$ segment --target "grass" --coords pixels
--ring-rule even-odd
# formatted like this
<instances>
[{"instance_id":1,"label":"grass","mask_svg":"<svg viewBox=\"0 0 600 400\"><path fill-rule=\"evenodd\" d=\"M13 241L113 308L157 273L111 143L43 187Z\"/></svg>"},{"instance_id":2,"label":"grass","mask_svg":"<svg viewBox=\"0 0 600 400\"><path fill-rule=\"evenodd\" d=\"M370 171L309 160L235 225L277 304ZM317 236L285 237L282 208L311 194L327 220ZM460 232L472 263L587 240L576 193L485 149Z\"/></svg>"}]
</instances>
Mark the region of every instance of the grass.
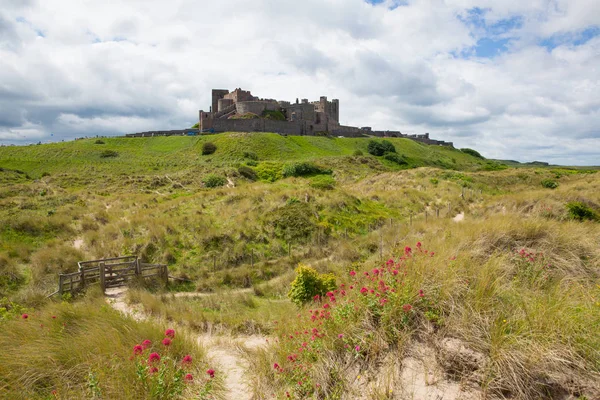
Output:
<instances>
[{"instance_id":1,"label":"grass","mask_svg":"<svg viewBox=\"0 0 600 400\"><path fill-rule=\"evenodd\" d=\"M0 388L10 397L45 398L55 389L72 398L92 397L91 388L99 384L106 399L124 394L145 397L129 358L133 344L146 337L158 344L164 328L125 319L106 307L93 293L57 304L44 297L56 289L56 274L73 270L79 260L133 254L151 262L167 262L171 275L189 279L188 284L169 289L206 292L194 297L177 297L170 293L131 289L130 300L161 319L178 321L194 330L239 334L263 334L272 337L269 348L247 352L250 379L256 393L277 396L337 398L369 393L380 399L403 385L402 370L414 349L424 347L445 379L471 383L482 395L534 399L567 395L598 398L600 375L600 285L600 225L595 218L578 220L567 205L580 204L577 215L596 215L600 207L600 177L592 171L554 167L523 167L498 170L497 165L454 149L427 146L405 139L389 139L408 165L401 165L381 158L353 155L358 149L367 155L368 139L281 136L273 134L232 133L197 137L107 138L101 146L92 139L38 146L0 147L0 297L4 297L1 325ZM298 263L310 265L320 273L333 273L348 292L326 308L322 302L297 309L286 297ZM354 282L348 272L372 272L390 258L405 274L386 283L396 291L382 307L375 293L363 295L347 288ZM332 175L283 177L284 165L317 165ZM202 181L211 176L230 179L234 187L205 188ZM114 368L123 369L123 379L110 383L105 379ZM211 141L218 147L214 154L201 156L202 144ZM415 250L417 241L436 253L433 258ZM239 173L241 166L257 173L257 182ZM54 314L74 330L64 330L49 317ZM40 355L49 355L57 368L47 369ZM361 280L358 286L376 290L378 282ZM547 179L559 184L551 191L541 185ZM26 322L17 317L24 309L33 316ZM102 151L117 151L118 157L101 158ZM402 259L406 245L413 247L413 256ZM200 365L205 368L202 350L194 350ZM451 218L463 211L466 219L458 224ZM324 335L310 341L313 327ZM81 332L91 335L92 353ZM36 330L39 322L57 331ZM329 311L331 317L321 318L320 311ZM310 320L316 308L320 319ZM116 342L106 341L108 331ZM286 358L296 353L297 362ZM285 372L273 369L276 362Z\"/></svg>"},{"instance_id":2,"label":"grass","mask_svg":"<svg viewBox=\"0 0 600 400\"><path fill-rule=\"evenodd\" d=\"M29 313L27 320L19 316L0 322L2 328L0 362L0 394L2 398L22 399L75 398L99 398L158 399L165 398L168 392L179 387L187 398L207 391L219 396L223 381L217 376L214 381L203 377L208 366L204 351L197 347L196 343L180 333L168 348L161 344L165 330L152 324L124 318L97 297L75 304L60 304L47 306ZM144 361L151 352L158 352L162 358L156 377L164 380L161 386L153 376L146 377L146 383L139 379L140 368L144 369ZM171 361L178 366L185 355L192 355L193 364L185 367L185 372L193 375L197 380L188 384L174 382L171 374L177 367L170 365ZM141 354L136 356L133 352L134 346L147 339L154 343Z\"/></svg>"}]
</instances>

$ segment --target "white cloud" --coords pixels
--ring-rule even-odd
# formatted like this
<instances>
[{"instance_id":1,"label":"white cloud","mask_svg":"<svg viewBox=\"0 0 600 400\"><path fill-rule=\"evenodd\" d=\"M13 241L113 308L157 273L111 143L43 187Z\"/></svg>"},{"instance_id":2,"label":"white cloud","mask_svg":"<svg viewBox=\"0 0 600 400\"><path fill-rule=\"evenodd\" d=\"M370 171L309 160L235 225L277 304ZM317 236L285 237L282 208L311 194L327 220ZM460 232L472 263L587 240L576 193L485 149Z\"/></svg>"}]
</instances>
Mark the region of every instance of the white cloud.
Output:
<instances>
[{"instance_id":1,"label":"white cloud","mask_svg":"<svg viewBox=\"0 0 600 400\"><path fill-rule=\"evenodd\" d=\"M243 87L260 96L291 100L324 96L340 99L342 123L408 132L429 132L433 137L453 141L459 147L475 147L488 157L528 160L536 159L573 164L600 164L600 69L600 37L575 45L587 29L600 26L600 3L595 0L462 0L397 2L388 0L376 7L361 0L306 0L300 3L271 0L212 2L190 0L106 2L76 0L3 0L0 16L0 141L20 142L77 137L185 127L195 123L198 109L208 109L211 89ZM472 49L480 38L495 34L484 27L462 22L476 6L487 27L507 21L519 21L499 35L511 39L507 51L493 58L477 58ZM551 51L539 44L557 37L562 38Z\"/></svg>"}]
</instances>

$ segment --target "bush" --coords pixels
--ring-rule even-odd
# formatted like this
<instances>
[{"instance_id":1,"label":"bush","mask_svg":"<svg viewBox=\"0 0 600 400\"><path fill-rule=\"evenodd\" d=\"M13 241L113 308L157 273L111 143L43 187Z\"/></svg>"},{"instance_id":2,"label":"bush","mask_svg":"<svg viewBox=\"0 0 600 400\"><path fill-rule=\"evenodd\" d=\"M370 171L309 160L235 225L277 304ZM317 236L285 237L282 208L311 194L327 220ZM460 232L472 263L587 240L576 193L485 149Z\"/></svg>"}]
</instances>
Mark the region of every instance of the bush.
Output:
<instances>
[{"instance_id":1,"label":"bush","mask_svg":"<svg viewBox=\"0 0 600 400\"><path fill-rule=\"evenodd\" d=\"M326 293L336 289L336 284L334 274L320 274L313 268L300 264L296 269L296 276L294 280L291 284L291 288L287 295L291 301L300 306L310 301L316 296L323 297Z\"/></svg>"},{"instance_id":2,"label":"bush","mask_svg":"<svg viewBox=\"0 0 600 400\"><path fill-rule=\"evenodd\" d=\"M331 190L335 188L336 180L335 182L334 178L328 175L321 175L313 178L310 183L310 187L317 189L327 190Z\"/></svg>"},{"instance_id":3,"label":"bush","mask_svg":"<svg viewBox=\"0 0 600 400\"><path fill-rule=\"evenodd\" d=\"M392 143L386 140L379 142L374 140L370 140L368 144L368 151L371 155L378 156L382 156L386 153L395 153L396 149Z\"/></svg>"},{"instance_id":4,"label":"bush","mask_svg":"<svg viewBox=\"0 0 600 400\"><path fill-rule=\"evenodd\" d=\"M245 152L244 151L243 156L244 158L256 161L260 160L259 159L258 155L256 153L249 151Z\"/></svg>"},{"instance_id":5,"label":"bush","mask_svg":"<svg viewBox=\"0 0 600 400\"><path fill-rule=\"evenodd\" d=\"M286 121L286 117L285 116L281 111L277 110L264 110L261 116L265 119L281 121Z\"/></svg>"},{"instance_id":6,"label":"bush","mask_svg":"<svg viewBox=\"0 0 600 400\"><path fill-rule=\"evenodd\" d=\"M360 150L355 150L353 154L355 156L363 156L363 152Z\"/></svg>"},{"instance_id":7,"label":"bush","mask_svg":"<svg viewBox=\"0 0 600 400\"><path fill-rule=\"evenodd\" d=\"M242 166L238 168L238 172L244 177L252 181L256 181L258 178L257 173L251 168L246 166Z\"/></svg>"},{"instance_id":8,"label":"bush","mask_svg":"<svg viewBox=\"0 0 600 400\"><path fill-rule=\"evenodd\" d=\"M558 187L559 185L559 183L553 180L549 179L545 179L541 181L541 185L545 188L554 189Z\"/></svg>"},{"instance_id":9,"label":"bush","mask_svg":"<svg viewBox=\"0 0 600 400\"><path fill-rule=\"evenodd\" d=\"M260 179L264 181L271 182L275 182L283 177L282 172L282 164L275 162L261 162L257 167L255 171Z\"/></svg>"},{"instance_id":10,"label":"bush","mask_svg":"<svg viewBox=\"0 0 600 400\"><path fill-rule=\"evenodd\" d=\"M331 171L322 168L312 163L308 162L299 162L301 163L286 164L283 169L282 173L284 177L290 177L292 176L297 177L310 175L323 174L330 174Z\"/></svg>"},{"instance_id":11,"label":"bush","mask_svg":"<svg viewBox=\"0 0 600 400\"><path fill-rule=\"evenodd\" d=\"M462 152L478 158L483 159L485 158L480 154L480 153L475 150L468 148L464 148L459 150Z\"/></svg>"},{"instance_id":12,"label":"bush","mask_svg":"<svg viewBox=\"0 0 600 400\"><path fill-rule=\"evenodd\" d=\"M387 160L395 163L399 165L404 165L408 164L406 160L400 155L396 153L387 153L382 157Z\"/></svg>"},{"instance_id":13,"label":"bush","mask_svg":"<svg viewBox=\"0 0 600 400\"><path fill-rule=\"evenodd\" d=\"M286 241L303 242L311 237L316 228L313 211L307 203L299 202L296 198L296 202L290 199L286 205L274 210L271 214L271 223L275 230L275 235L280 238Z\"/></svg>"},{"instance_id":14,"label":"bush","mask_svg":"<svg viewBox=\"0 0 600 400\"><path fill-rule=\"evenodd\" d=\"M104 144L106 143L102 140L98 139L93 143L96 144Z\"/></svg>"},{"instance_id":15,"label":"bush","mask_svg":"<svg viewBox=\"0 0 600 400\"><path fill-rule=\"evenodd\" d=\"M198 122L194 124L191 128L192 129L199 129L199 122Z\"/></svg>"},{"instance_id":16,"label":"bush","mask_svg":"<svg viewBox=\"0 0 600 400\"><path fill-rule=\"evenodd\" d=\"M101 158L107 158L116 157L119 155L118 152L117 152L113 150L104 150L100 155Z\"/></svg>"},{"instance_id":17,"label":"bush","mask_svg":"<svg viewBox=\"0 0 600 400\"><path fill-rule=\"evenodd\" d=\"M218 175L210 174L205 177L202 181L207 188L212 188L224 186L227 182L226 178Z\"/></svg>"},{"instance_id":18,"label":"bush","mask_svg":"<svg viewBox=\"0 0 600 400\"><path fill-rule=\"evenodd\" d=\"M574 219L581 221L586 220L596 221L600 219L598 213L588 205L582 202L568 202L566 206L569 216Z\"/></svg>"},{"instance_id":19,"label":"bush","mask_svg":"<svg viewBox=\"0 0 600 400\"><path fill-rule=\"evenodd\" d=\"M215 153L216 149L217 151L217 146L211 142L205 142L202 146L202 155L209 155Z\"/></svg>"}]
</instances>

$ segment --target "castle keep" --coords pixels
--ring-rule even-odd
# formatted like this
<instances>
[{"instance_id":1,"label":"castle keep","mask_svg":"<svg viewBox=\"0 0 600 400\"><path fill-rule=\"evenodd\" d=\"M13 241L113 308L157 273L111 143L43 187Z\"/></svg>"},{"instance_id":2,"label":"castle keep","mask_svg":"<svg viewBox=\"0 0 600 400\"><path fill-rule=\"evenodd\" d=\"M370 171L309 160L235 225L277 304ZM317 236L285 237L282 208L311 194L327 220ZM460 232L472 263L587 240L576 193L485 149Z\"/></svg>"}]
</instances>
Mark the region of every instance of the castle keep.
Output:
<instances>
[{"instance_id":1,"label":"castle keep","mask_svg":"<svg viewBox=\"0 0 600 400\"><path fill-rule=\"evenodd\" d=\"M335 99L329 101L323 96L318 101L310 102L306 99L298 100L294 103L272 99L264 99L253 96L250 92L238 88L233 91L212 89L212 104L209 111L199 110L199 124L201 131L211 130L216 132L235 131L265 131L298 135L313 135L319 133L341 134L342 131L354 132L356 136L360 136L360 129L351 127L344 127L339 124L339 100Z\"/></svg>"},{"instance_id":2,"label":"castle keep","mask_svg":"<svg viewBox=\"0 0 600 400\"><path fill-rule=\"evenodd\" d=\"M373 130L369 127L358 127L346 126L339 124L340 104L338 99L328 100L326 96L321 96L319 100L310 102L306 99L298 100L294 102L265 99L253 96L251 92L237 88L232 92L220 89L213 89L211 95L211 104L208 112L203 110L199 110L199 129L189 129L170 131L154 131L130 134L125 135L131 137L182 135L194 135L199 133L240 132L271 132L290 135L327 135L347 137L361 137L365 136L388 137L401 137L432 145L453 146L453 143L430 139L428 133L417 135L406 135L398 131L379 131Z\"/></svg>"}]
</instances>

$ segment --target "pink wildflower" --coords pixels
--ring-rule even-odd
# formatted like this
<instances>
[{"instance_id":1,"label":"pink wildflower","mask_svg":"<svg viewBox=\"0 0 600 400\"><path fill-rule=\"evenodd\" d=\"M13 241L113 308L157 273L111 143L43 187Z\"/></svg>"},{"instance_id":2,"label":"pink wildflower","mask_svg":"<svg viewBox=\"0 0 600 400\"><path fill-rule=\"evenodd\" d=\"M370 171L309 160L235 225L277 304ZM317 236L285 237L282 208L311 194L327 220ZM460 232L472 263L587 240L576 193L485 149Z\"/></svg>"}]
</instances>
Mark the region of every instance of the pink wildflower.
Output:
<instances>
[{"instance_id":1,"label":"pink wildflower","mask_svg":"<svg viewBox=\"0 0 600 400\"><path fill-rule=\"evenodd\" d=\"M192 357L190 355L186 355L182 360L182 364L191 364L192 362Z\"/></svg>"},{"instance_id":2,"label":"pink wildflower","mask_svg":"<svg viewBox=\"0 0 600 400\"><path fill-rule=\"evenodd\" d=\"M161 358L160 357L158 353L154 352L149 355L148 361L151 363L160 361Z\"/></svg>"},{"instance_id":3,"label":"pink wildflower","mask_svg":"<svg viewBox=\"0 0 600 400\"><path fill-rule=\"evenodd\" d=\"M138 344L139 345L135 345L133 349L133 353L136 355L142 354L143 350L144 350L142 346Z\"/></svg>"},{"instance_id":4,"label":"pink wildflower","mask_svg":"<svg viewBox=\"0 0 600 400\"><path fill-rule=\"evenodd\" d=\"M167 329L165 332L165 336L166 336L172 339L175 337L175 330L171 329Z\"/></svg>"},{"instance_id":5,"label":"pink wildflower","mask_svg":"<svg viewBox=\"0 0 600 400\"><path fill-rule=\"evenodd\" d=\"M214 378L215 372L213 369L209 369L208 368L207 373L210 377L210 378Z\"/></svg>"},{"instance_id":6,"label":"pink wildflower","mask_svg":"<svg viewBox=\"0 0 600 400\"><path fill-rule=\"evenodd\" d=\"M28 317L28 314L24 313L25 314L22 314L21 318L24 319L28 319L29 315Z\"/></svg>"},{"instance_id":7,"label":"pink wildflower","mask_svg":"<svg viewBox=\"0 0 600 400\"><path fill-rule=\"evenodd\" d=\"M167 337L162 340L162 344L167 347L171 345L171 339Z\"/></svg>"},{"instance_id":8,"label":"pink wildflower","mask_svg":"<svg viewBox=\"0 0 600 400\"><path fill-rule=\"evenodd\" d=\"M412 309L412 305L408 304L406 304L402 306L403 311L407 313L411 311Z\"/></svg>"},{"instance_id":9,"label":"pink wildflower","mask_svg":"<svg viewBox=\"0 0 600 400\"><path fill-rule=\"evenodd\" d=\"M153 343L149 340L147 339L143 341L141 345L143 349L145 349L149 348L152 344Z\"/></svg>"},{"instance_id":10,"label":"pink wildflower","mask_svg":"<svg viewBox=\"0 0 600 400\"><path fill-rule=\"evenodd\" d=\"M186 374L184 379L189 382L193 381L193 377L192 374L188 373L189 374Z\"/></svg>"}]
</instances>

